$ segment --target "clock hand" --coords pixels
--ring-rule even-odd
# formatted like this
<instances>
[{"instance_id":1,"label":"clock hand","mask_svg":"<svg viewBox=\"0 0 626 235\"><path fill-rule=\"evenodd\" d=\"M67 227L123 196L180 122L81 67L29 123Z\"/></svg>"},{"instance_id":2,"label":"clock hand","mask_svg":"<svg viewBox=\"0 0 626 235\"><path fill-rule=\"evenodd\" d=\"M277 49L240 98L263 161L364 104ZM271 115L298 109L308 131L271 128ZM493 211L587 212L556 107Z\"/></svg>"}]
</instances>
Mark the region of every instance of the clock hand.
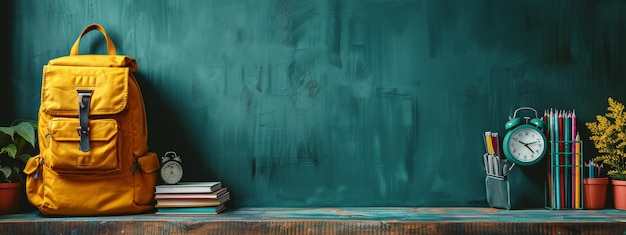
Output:
<instances>
[{"instance_id":1,"label":"clock hand","mask_svg":"<svg viewBox=\"0 0 626 235\"><path fill-rule=\"evenodd\" d=\"M518 140L518 142L522 144L527 148L534 154L535 153L528 145L535 143L537 142L529 143L525 143L521 141Z\"/></svg>"},{"instance_id":2,"label":"clock hand","mask_svg":"<svg viewBox=\"0 0 626 235\"><path fill-rule=\"evenodd\" d=\"M534 154L535 153L528 145L524 145Z\"/></svg>"}]
</instances>

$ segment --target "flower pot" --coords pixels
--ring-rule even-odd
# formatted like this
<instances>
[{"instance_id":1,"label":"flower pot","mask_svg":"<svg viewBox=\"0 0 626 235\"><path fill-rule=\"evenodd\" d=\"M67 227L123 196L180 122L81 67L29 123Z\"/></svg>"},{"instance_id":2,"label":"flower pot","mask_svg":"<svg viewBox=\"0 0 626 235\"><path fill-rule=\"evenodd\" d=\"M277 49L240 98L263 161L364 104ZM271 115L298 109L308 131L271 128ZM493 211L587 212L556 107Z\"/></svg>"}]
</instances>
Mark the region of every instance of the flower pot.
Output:
<instances>
[{"instance_id":1,"label":"flower pot","mask_svg":"<svg viewBox=\"0 0 626 235\"><path fill-rule=\"evenodd\" d=\"M18 212L21 204L20 200L22 196L22 182L14 182L12 183L0 183L0 214L9 214Z\"/></svg>"},{"instance_id":2,"label":"flower pot","mask_svg":"<svg viewBox=\"0 0 626 235\"><path fill-rule=\"evenodd\" d=\"M622 210L626 210L626 181L622 180L611 180L611 182L613 186L614 206L617 209Z\"/></svg>"},{"instance_id":3,"label":"flower pot","mask_svg":"<svg viewBox=\"0 0 626 235\"><path fill-rule=\"evenodd\" d=\"M586 209L601 209L605 208L607 187L609 181L608 178L584 178L584 205Z\"/></svg>"}]
</instances>

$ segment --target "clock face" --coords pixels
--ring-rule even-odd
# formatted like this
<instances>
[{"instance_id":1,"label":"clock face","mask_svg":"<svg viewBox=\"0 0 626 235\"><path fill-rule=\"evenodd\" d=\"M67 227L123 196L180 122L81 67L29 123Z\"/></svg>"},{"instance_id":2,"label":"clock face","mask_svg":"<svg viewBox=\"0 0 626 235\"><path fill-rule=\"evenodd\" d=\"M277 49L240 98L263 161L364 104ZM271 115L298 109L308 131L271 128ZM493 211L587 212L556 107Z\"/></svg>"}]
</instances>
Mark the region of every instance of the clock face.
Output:
<instances>
[{"instance_id":1,"label":"clock face","mask_svg":"<svg viewBox=\"0 0 626 235\"><path fill-rule=\"evenodd\" d=\"M175 184L179 182L182 179L183 171L182 167L180 163L175 161L167 161L161 168L161 176L165 183L168 184Z\"/></svg>"},{"instance_id":2,"label":"clock face","mask_svg":"<svg viewBox=\"0 0 626 235\"><path fill-rule=\"evenodd\" d=\"M536 127L529 125L521 125L508 132L504 139L504 154L512 161L518 164L525 165L531 165L537 163L545 155L547 148L547 142L544 134Z\"/></svg>"}]
</instances>

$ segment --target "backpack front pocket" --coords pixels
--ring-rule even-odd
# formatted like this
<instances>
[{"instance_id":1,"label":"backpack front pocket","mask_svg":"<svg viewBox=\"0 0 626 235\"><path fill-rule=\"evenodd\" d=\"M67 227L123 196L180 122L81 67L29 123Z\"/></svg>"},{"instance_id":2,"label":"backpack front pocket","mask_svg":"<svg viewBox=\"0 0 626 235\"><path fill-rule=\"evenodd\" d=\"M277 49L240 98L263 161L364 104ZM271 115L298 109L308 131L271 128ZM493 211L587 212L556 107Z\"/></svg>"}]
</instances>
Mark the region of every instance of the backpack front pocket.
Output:
<instances>
[{"instance_id":1,"label":"backpack front pocket","mask_svg":"<svg viewBox=\"0 0 626 235\"><path fill-rule=\"evenodd\" d=\"M121 170L120 161L117 148L118 134L118 125L115 119L100 119L88 121L89 129L89 139L91 147L89 151L84 152L79 149L79 145L81 137L80 133L76 128L80 126L78 118L53 118L49 124L49 129L50 147L48 150L49 157L46 163L51 169L58 173L95 173L116 172Z\"/></svg>"}]
</instances>

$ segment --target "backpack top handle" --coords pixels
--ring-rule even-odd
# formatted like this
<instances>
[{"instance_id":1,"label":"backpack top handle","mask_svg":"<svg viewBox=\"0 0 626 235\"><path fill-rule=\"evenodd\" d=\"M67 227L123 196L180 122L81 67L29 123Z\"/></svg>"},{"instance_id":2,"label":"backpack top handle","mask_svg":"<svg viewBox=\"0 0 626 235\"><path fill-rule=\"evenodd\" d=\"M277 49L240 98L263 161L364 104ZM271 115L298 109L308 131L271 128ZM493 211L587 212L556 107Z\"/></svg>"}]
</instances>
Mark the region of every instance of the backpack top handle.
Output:
<instances>
[{"instance_id":1,"label":"backpack top handle","mask_svg":"<svg viewBox=\"0 0 626 235\"><path fill-rule=\"evenodd\" d=\"M80 41L85 34L93 30L97 30L101 32L104 36L106 40L107 46L108 55L116 55L116 50L113 42L106 32L104 28L99 24L94 23L87 26L82 32L73 45L71 49L70 56L73 56L78 55L79 45Z\"/></svg>"}]
</instances>

